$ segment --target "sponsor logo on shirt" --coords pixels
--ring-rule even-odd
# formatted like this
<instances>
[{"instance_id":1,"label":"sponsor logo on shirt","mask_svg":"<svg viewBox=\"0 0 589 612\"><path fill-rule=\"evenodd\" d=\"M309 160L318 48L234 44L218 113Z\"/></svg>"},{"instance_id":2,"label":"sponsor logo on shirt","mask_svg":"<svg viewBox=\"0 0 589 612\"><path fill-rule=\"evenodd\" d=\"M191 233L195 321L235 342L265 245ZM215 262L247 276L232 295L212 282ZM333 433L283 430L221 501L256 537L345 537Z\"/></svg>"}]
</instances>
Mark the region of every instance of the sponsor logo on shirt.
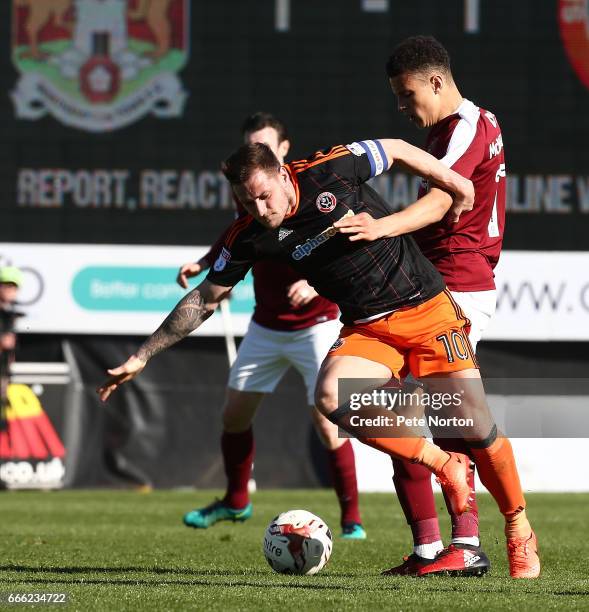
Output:
<instances>
[{"instance_id":1,"label":"sponsor logo on shirt","mask_svg":"<svg viewBox=\"0 0 589 612\"><path fill-rule=\"evenodd\" d=\"M215 262L213 267L215 271L219 272L224 269L231 258L231 253L224 247L223 247L219 256Z\"/></svg>"},{"instance_id":2,"label":"sponsor logo on shirt","mask_svg":"<svg viewBox=\"0 0 589 612\"><path fill-rule=\"evenodd\" d=\"M278 241L281 241L288 236L293 233L293 230L289 229L281 228L279 230L278 237Z\"/></svg>"},{"instance_id":3,"label":"sponsor logo on shirt","mask_svg":"<svg viewBox=\"0 0 589 612\"><path fill-rule=\"evenodd\" d=\"M302 245L298 245L292 253L292 258L298 261L311 254L314 249L315 249L338 233L337 229L331 225L324 231L312 238L307 239ZM354 211L350 210L342 216L340 220L354 215Z\"/></svg>"},{"instance_id":4,"label":"sponsor logo on shirt","mask_svg":"<svg viewBox=\"0 0 589 612\"><path fill-rule=\"evenodd\" d=\"M489 148L489 159L491 159L499 154L503 148L503 143L502 136L500 133L494 142L490 143Z\"/></svg>"},{"instance_id":5,"label":"sponsor logo on shirt","mask_svg":"<svg viewBox=\"0 0 589 612\"><path fill-rule=\"evenodd\" d=\"M328 213L334 210L337 204L337 200L335 196L330 192L322 192L317 196L316 201L316 205L319 211L323 213Z\"/></svg>"}]
</instances>

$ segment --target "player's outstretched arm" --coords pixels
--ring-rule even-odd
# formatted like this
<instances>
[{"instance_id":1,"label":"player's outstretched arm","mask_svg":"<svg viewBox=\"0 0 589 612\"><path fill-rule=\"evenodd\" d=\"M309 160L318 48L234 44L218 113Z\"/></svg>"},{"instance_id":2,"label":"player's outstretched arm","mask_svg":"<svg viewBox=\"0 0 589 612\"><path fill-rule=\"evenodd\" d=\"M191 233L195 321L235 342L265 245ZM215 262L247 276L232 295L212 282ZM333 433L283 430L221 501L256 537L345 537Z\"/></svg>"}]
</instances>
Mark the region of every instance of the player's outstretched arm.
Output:
<instances>
[{"instance_id":1,"label":"player's outstretched arm","mask_svg":"<svg viewBox=\"0 0 589 612\"><path fill-rule=\"evenodd\" d=\"M461 203L463 210L472 210L474 203L474 189L472 182L446 166L431 154L400 139L379 139L381 144L387 156L390 168L396 160L400 161L414 173L451 192Z\"/></svg>"},{"instance_id":2,"label":"player's outstretched arm","mask_svg":"<svg viewBox=\"0 0 589 612\"><path fill-rule=\"evenodd\" d=\"M474 203L474 189L471 181L452 170L428 153L401 140L395 139L381 139L379 141L385 152L390 168L396 160L401 162L413 172L440 186L432 188L429 193L402 211L379 219L374 219L366 212L338 221L333 225L342 233L349 234L350 241L365 240L369 241L384 237L391 237L415 231L438 221L450 210L451 220L456 223L463 211L472 210Z\"/></svg>"},{"instance_id":3,"label":"player's outstretched arm","mask_svg":"<svg viewBox=\"0 0 589 612\"><path fill-rule=\"evenodd\" d=\"M108 370L109 378L97 389L100 399L104 401L122 384L136 377L143 369L149 360L158 353L163 351L188 335L197 328L212 315L219 302L227 295L231 288L216 285L205 279L202 283L182 298L160 326L125 363L115 368Z\"/></svg>"}]
</instances>

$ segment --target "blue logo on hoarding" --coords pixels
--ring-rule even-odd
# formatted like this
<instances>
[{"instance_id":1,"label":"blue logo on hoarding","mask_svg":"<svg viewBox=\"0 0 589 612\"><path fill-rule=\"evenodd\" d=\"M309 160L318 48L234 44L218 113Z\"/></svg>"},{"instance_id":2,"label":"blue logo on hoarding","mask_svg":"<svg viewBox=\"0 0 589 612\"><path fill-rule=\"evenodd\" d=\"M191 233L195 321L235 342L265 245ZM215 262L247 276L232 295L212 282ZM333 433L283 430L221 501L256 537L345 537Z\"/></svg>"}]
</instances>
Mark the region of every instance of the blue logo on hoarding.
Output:
<instances>
[{"instance_id":1,"label":"blue logo on hoarding","mask_svg":"<svg viewBox=\"0 0 589 612\"><path fill-rule=\"evenodd\" d=\"M72 292L75 302L84 309L94 311L127 312L169 312L186 293L175 281L177 268L126 266L94 266L83 268L75 277L72 284ZM232 293L231 310L237 314L251 314L254 306L253 280L250 272L241 283L236 286ZM206 272L190 280L190 287L194 288L205 278Z\"/></svg>"}]
</instances>

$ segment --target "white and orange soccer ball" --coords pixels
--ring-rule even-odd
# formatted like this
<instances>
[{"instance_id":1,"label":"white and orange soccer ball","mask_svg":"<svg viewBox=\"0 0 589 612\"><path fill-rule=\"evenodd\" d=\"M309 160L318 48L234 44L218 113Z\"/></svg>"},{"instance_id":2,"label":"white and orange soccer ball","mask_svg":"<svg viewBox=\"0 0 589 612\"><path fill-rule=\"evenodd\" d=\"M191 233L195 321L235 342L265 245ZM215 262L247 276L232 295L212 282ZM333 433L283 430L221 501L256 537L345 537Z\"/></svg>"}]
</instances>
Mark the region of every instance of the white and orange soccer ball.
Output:
<instances>
[{"instance_id":1,"label":"white and orange soccer ball","mask_svg":"<svg viewBox=\"0 0 589 612\"><path fill-rule=\"evenodd\" d=\"M320 571L327 563L331 555L333 544L331 532L326 523L319 517L305 510L290 510L277 516L271 521L264 534L263 545L264 554L270 566L277 572L282 573L304 575L313 575Z\"/></svg>"}]
</instances>

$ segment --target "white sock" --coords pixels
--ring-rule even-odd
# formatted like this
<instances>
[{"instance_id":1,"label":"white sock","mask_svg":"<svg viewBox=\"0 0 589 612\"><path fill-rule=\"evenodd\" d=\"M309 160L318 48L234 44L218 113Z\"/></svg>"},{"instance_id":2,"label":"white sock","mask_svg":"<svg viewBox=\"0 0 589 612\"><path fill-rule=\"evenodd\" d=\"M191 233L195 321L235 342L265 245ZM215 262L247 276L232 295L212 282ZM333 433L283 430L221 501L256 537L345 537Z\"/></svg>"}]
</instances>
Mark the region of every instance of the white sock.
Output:
<instances>
[{"instance_id":1,"label":"white sock","mask_svg":"<svg viewBox=\"0 0 589 612\"><path fill-rule=\"evenodd\" d=\"M480 541L478 536L474 536L470 537L462 537L452 538L451 544L465 544L474 546L479 547L480 545Z\"/></svg>"},{"instance_id":2,"label":"white sock","mask_svg":"<svg viewBox=\"0 0 589 612\"><path fill-rule=\"evenodd\" d=\"M426 544L415 545L413 550L415 554L423 558L428 559L434 559L437 553L444 548L442 541L439 540L434 542Z\"/></svg>"}]
</instances>

